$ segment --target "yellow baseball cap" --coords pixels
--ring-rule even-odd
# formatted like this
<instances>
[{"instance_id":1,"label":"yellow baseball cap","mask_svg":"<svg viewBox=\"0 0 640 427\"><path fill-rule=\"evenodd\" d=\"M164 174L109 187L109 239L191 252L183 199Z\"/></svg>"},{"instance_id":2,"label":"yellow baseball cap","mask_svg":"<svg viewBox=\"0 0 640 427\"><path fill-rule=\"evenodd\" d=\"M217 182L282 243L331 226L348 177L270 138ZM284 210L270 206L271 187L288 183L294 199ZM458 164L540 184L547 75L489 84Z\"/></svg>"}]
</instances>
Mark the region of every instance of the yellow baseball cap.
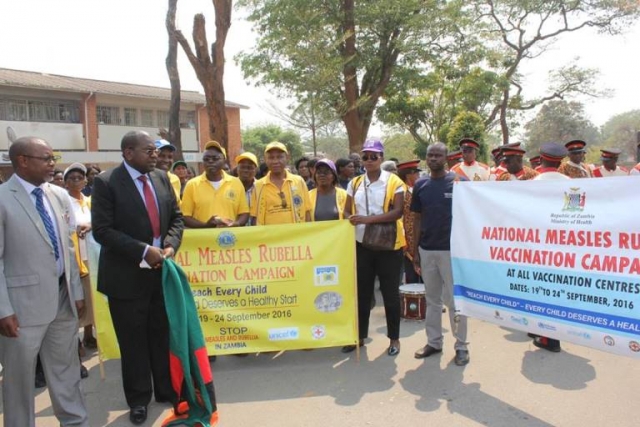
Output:
<instances>
[{"instance_id":1,"label":"yellow baseball cap","mask_svg":"<svg viewBox=\"0 0 640 427\"><path fill-rule=\"evenodd\" d=\"M244 160L248 160L252 162L257 166L259 166L257 157L252 153L248 152L244 152L237 156L236 155L235 162L238 165L240 161Z\"/></svg>"},{"instance_id":2,"label":"yellow baseball cap","mask_svg":"<svg viewBox=\"0 0 640 427\"><path fill-rule=\"evenodd\" d=\"M218 150L222 153L225 158L227 157L226 150L222 147L220 143L214 140L212 140L207 142L204 148L206 150L212 148L214 148Z\"/></svg>"},{"instance_id":3,"label":"yellow baseball cap","mask_svg":"<svg viewBox=\"0 0 640 427\"><path fill-rule=\"evenodd\" d=\"M273 141L268 144L265 148L265 153L266 153L272 150L279 150L289 154L287 149L285 145L282 143L277 141Z\"/></svg>"}]
</instances>

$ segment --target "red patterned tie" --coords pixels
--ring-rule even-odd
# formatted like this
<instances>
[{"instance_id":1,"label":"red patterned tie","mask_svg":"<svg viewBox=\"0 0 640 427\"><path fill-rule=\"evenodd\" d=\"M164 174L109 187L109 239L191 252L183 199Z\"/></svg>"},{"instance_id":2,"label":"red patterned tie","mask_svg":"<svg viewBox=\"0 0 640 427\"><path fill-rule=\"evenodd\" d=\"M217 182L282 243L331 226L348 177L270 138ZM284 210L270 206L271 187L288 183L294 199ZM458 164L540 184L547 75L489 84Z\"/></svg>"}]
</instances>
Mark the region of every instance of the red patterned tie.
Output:
<instances>
[{"instance_id":1,"label":"red patterned tie","mask_svg":"<svg viewBox=\"0 0 640 427\"><path fill-rule=\"evenodd\" d=\"M147 181L147 176L143 175L137 178L143 183L143 190L146 208L152 227L154 239L161 237L160 228L160 222L158 210L152 190L150 186Z\"/></svg>"}]
</instances>

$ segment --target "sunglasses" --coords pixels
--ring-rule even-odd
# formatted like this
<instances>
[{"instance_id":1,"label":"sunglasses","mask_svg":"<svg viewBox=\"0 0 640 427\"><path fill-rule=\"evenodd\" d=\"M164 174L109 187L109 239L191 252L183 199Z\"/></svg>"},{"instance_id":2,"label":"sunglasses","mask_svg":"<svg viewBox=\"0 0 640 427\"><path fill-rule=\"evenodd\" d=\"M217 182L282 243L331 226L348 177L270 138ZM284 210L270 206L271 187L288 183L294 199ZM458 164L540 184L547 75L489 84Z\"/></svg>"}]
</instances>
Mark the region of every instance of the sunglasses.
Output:
<instances>
[{"instance_id":1,"label":"sunglasses","mask_svg":"<svg viewBox=\"0 0 640 427\"><path fill-rule=\"evenodd\" d=\"M376 154L366 154L361 157L363 161L367 161L371 160L372 161L376 161L381 158L380 157L380 156Z\"/></svg>"},{"instance_id":2,"label":"sunglasses","mask_svg":"<svg viewBox=\"0 0 640 427\"><path fill-rule=\"evenodd\" d=\"M279 194L279 195L281 199L281 207L284 209L286 209L288 206L286 201L285 194L281 191Z\"/></svg>"}]
</instances>

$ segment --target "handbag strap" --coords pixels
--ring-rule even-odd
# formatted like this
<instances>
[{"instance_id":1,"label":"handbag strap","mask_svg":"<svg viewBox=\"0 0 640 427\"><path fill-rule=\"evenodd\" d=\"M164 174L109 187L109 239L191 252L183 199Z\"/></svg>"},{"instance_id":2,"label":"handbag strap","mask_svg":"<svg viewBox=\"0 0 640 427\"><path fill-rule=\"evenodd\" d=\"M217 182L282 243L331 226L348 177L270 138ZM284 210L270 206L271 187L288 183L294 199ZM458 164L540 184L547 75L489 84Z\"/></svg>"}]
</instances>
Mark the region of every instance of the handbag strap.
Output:
<instances>
[{"instance_id":1,"label":"handbag strap","mask_svg":"<svg viewBox=\"0 0 640 427\"><path fill-rule=\"evenodd\" d=\"M365 193L366 209L367 216L369 216L369 212L368 193L368 188L366 180L366 175L363 179L363 188ZM369 185L371 184L370 182Z\"/></svg>"}]
</instances>

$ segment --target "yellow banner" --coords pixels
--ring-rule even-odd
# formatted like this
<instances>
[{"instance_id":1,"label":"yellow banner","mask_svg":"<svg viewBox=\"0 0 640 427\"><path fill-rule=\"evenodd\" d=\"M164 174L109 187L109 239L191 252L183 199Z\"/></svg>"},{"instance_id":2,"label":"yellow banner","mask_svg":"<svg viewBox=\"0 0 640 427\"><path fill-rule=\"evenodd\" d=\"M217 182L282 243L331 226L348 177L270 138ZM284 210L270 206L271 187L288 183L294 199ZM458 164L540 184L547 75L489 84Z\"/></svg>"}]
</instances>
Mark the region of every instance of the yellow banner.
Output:
<instances>
[{"instance_id":1,"label":"yellow banner","mask_svg":"<svg viewBox=\"0 0 640 427\"><path fill-rule=\"evenodd\" d=\"M330 347L357 343L355 267L355 228L344 220L312 223L219 229L186 230L176 261L184 270L190 282L209 354L213 355ZM95 312L99 339L110 341L100 343L101 356L105 359L117 357L117 344L112 339L108 306L106 312ZM110 330L101 335L99 325L108 322Z\"/></svg>"},{"instance_id":2,"label":"yellow banner","mask_svg":"<svg viewBox=\"0 0 640 427\"><path fill-rule=\"evenodd\" d=\"M88 255L88 262L89 266L93 305L95 326L99 357L102 360L116 359L120 358L120 351L110 315L108 299L105 295L97 291L97 276L99 261L100 245L90 236L87 241Z\"/></svg>"}]
</instances>

